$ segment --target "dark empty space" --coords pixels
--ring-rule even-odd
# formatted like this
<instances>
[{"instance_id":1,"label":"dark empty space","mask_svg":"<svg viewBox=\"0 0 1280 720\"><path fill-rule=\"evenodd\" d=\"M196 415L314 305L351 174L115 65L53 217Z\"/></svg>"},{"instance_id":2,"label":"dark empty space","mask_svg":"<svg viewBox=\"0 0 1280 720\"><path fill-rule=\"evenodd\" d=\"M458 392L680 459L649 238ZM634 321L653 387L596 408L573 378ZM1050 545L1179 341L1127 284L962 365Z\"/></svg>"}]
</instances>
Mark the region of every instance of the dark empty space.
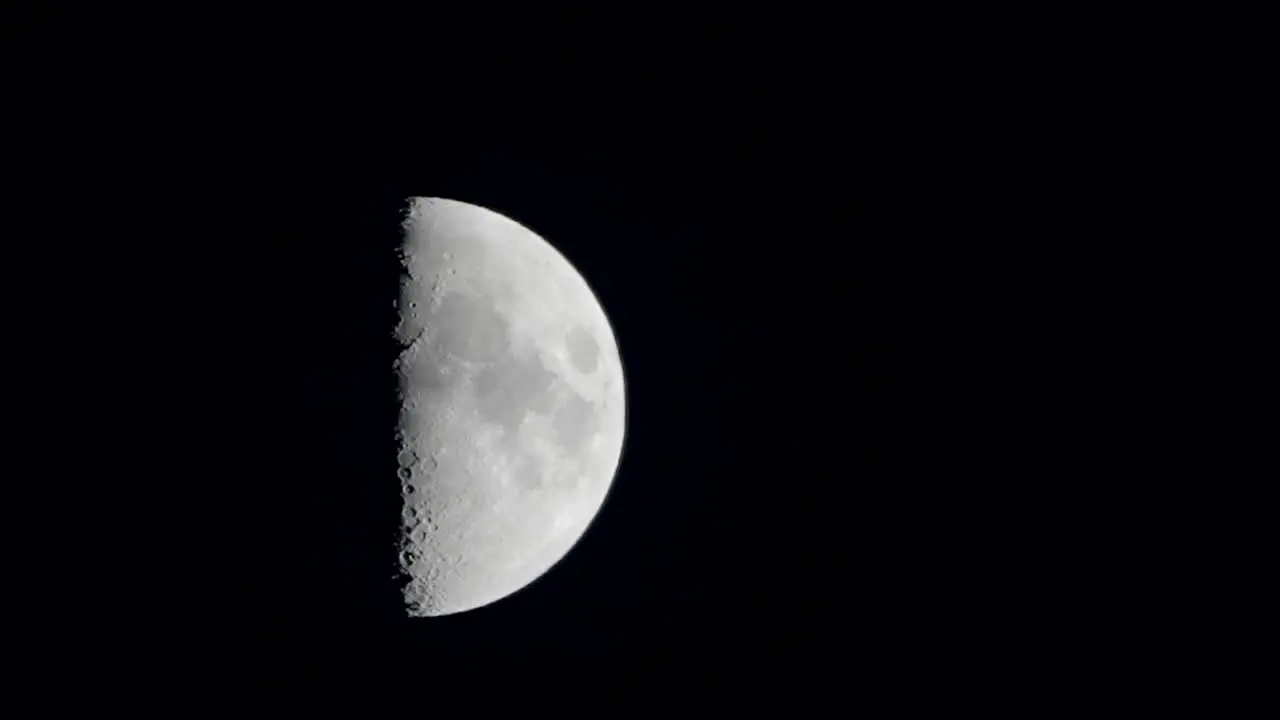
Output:
<instances>
[{"instance_id":1,"label":"dark empty space","mask_svg":"<svg viewBox=\"0 0 1280 720\"><path fill-rule=\"evenodd\" d=\"M234 499L219 536L209 604L184 622L204 624L193 668L220 683L373 697L429 686L467 701L478 677L520 703L520 688L558 688L570 676L597 690L606 709L687 691L736 697L745 688L830 699L880 671L930 688L927 664L971 646L944 642L986 591L966 539L1002 502L970 490L1010 472L1001 391L1022 328L1004 335L970 310L973 292L1000 306L1000 268L969 261L968 248L996 229L968 217L982 169L955 148L980 147L959 126L975 106L940 89L949 59L863 49L853 28L785 13L624 17L603 6L587 19L553 11L478 23L452 22L456 7L404 37L367 45L303 33L308 53L265 52L255 72L235 72L202 107L222 107L188 139L215 155L232 221L220 252L236 258L205 303L220 322L207 333L225 367L208 394L218 491ZM507 602L440 621L407 621L395 573L402 515L397 328L402 206L410 195L458 198L500 211L549 238L590 283L617 336L627 390L627 431L621 465L603 511L565 561ZM585 399L559 390L533 362L508 363L503 322L485 304L457 293L446 297L437 321L473 361L495 363L476 375L484 412L510 430L519 420L509 407L550 413L556 439L569 449L590 441L593 413ZM583 334L566 336L571 362L585 373L601 361ZM426 388L449 382L427 363L406 381ZM547 480L523 467L516 482L535 489ZM846 679L815 691L796 678L830 678Z\"/></svg>"}]
</instances>

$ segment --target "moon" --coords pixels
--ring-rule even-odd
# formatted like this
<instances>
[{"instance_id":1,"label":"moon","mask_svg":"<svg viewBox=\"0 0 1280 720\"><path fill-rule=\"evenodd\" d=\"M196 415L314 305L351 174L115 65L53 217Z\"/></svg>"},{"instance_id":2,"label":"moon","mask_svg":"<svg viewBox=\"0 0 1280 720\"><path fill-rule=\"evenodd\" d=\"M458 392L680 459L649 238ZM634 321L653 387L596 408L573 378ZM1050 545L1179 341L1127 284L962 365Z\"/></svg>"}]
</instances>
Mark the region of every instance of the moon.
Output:
<instances>
[{"instance_id":1,"label":"moon","mask_svg":"<svg viewBox=\"0 0 1280 720\"><path fill-rule=\"evenodd\" d=\"M398 475L404 499L399 557L406 611L412 617L448 615L486 606L526 587L562 559L578 541L603 505L619 464L625 429L625 390L619 352L609 321L591 288L563 255L528 228L494 211L460 201L435 198L411 198L404 220L397 336L401 349L395 365L400 395Z\"/></svg>"}]
</instances>

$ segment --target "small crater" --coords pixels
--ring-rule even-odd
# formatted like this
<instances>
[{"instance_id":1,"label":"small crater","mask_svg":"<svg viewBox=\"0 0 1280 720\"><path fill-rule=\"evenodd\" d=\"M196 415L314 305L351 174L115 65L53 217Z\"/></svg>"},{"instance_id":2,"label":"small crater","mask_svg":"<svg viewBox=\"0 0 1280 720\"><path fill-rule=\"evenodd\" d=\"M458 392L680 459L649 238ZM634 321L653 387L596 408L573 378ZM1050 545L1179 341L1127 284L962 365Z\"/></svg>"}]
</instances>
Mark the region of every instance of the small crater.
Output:
<instances>
[{"instance_id":1,"label":"small crater","mask_svg":"<svg viewBox=\"0 0 1280 720\"><path fill-rule=\"evenodd\" d=\"M401 468L409 468L418 462L418 454L411 448L404 448L399 453L397 459Z\"/></svg>"}]
</instances>

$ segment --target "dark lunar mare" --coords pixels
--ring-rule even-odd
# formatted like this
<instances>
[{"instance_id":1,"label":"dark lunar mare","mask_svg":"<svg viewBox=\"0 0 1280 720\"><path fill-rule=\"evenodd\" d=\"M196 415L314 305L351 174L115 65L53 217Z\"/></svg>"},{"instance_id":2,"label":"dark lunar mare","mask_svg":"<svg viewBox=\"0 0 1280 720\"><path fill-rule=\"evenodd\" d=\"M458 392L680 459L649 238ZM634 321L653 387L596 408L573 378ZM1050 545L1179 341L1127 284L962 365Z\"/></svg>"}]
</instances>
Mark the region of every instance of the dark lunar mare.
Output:
<instances>
[{"instance_id":1,"label":"dark lunar mare","mask_svg":"<svg viewBox=\"0 0 1280 720\"><path fill-rule=\"evenodd\" d=\"M479 409L484 419L500 426L507 433L514 434L527 413L549 414L554 406L553 387L565 387L554 373L547 369L539 357L531 353L527 356L509 355L490 364L474 375L474 390Z\"/></svg>"}]
</instances>

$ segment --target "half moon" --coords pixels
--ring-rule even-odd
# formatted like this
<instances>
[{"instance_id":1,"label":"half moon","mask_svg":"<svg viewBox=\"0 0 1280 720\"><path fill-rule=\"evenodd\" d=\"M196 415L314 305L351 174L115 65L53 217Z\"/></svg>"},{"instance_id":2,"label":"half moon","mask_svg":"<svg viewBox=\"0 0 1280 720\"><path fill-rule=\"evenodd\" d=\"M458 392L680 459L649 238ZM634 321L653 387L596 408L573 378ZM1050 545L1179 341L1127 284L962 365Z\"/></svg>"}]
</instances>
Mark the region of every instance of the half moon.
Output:
<instances>
[{"instance_id":1,"label":"half moon","mask_svg":"<svg viewBox=\"0 0 1280 720\"><path fill-rule=\"evenodd\" d=\"M564 256L531 230L491 210L449 199L413 198L405 218L398 337L403 347L396 364L400 388L400 473L404 502L400 565L405 577L404 598L410 616L435 616L461 612L490 604L529 585L565 556L600 510L618 467L625 428L625 392L619 352L609 321L590 287Z\"/></svg>"}]
</instances>

